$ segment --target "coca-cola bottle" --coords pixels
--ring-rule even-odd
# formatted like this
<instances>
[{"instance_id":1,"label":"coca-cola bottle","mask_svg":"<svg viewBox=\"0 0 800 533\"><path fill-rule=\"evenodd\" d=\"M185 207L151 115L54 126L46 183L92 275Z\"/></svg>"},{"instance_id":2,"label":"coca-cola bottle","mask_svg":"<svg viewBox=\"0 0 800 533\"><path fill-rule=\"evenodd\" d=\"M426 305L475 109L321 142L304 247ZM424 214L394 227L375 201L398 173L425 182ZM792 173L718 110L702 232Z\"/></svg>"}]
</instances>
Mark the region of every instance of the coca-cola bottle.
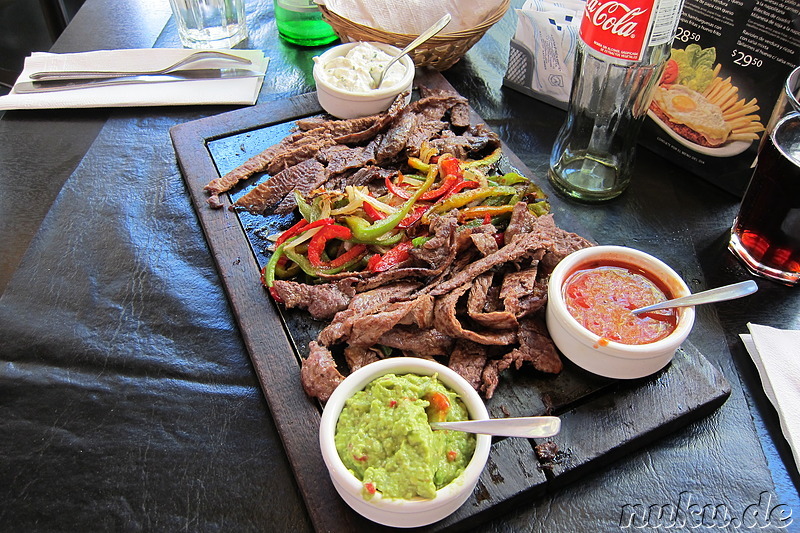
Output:
<instances>
[{"instance_id":1,"label":"coca-cola bottle","mask_svg":"<svg viewBox=\"0 0 800 533\"><path fill-rule=\"evenodd\" d=\"M609 200L621 194L629 184L638 134L669 55L683 5L683 0L587 0L581 25L567 118L556 139L551 156L549 178L556 188L570 197L589 202Z\"/></svg>"}]
</instances>

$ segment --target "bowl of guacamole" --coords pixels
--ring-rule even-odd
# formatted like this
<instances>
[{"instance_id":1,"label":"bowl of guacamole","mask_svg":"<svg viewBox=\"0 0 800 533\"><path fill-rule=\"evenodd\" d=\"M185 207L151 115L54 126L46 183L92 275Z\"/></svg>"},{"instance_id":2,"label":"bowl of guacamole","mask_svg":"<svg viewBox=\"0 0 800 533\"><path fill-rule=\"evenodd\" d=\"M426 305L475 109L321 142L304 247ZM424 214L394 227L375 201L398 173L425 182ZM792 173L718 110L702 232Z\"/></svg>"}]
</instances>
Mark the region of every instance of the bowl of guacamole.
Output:
<instances>
[{"instance_id":1,"label":"bowl of guacamole","mask_svg":"<svg viewBox=\"0 0 800 533\"><path fill-rule=\"evenodd\" d=\"M471 494L486 463L491 443L491 436L431 429L430 422L489 418L482 400L474 389L460 376L448 368L435 362L411 357L396 357L372 363L351 374L338 386L325 406L320 427L320 443L323 457L336 490L355 511L375 522L396 527L417 527L433 523L449 515L464 503Z\"/></svg>"}]
</instances>

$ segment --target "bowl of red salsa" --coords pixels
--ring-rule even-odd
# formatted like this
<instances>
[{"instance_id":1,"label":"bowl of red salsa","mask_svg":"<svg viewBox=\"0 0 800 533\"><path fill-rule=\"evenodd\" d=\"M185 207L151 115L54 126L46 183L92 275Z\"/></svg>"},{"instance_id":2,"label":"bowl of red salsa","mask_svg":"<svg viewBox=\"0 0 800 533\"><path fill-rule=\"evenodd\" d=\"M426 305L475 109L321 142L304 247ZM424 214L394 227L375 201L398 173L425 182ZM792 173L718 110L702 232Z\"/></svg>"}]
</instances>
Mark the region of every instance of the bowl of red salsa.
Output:
<instances>
[{"instance_id":1,"label":"bowl of red salsa","mask_svg":"<svg viewBox=\"0 0 800 533\"><path fill-rule=\"evenodd\" d=\"M690 294L690 290L680 276L664 262L642 251L620 246L597 246L580 250L564 258L553 271L548 286L547 326L556 345L566 358L586 370L605 377L629 379L647 376L665 367L688 336L693 326L695 314L692 307L675 308L634 315L631 310Z\"/></svg>"}]
</instances>

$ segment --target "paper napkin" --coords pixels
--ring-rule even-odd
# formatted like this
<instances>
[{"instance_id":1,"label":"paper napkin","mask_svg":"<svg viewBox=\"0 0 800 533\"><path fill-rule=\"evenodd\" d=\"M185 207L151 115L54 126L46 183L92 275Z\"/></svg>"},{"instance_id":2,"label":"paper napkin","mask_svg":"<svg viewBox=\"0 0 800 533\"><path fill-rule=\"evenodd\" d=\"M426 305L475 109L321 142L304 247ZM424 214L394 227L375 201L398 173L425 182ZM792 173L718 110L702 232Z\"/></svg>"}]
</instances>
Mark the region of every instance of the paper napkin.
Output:
<instances>
[{"instance_id":1,"label":"paper napkin","mask_svg":"<svg viewBox=\"0 0 800 533\"><path fill-rule=\"evenodd\" d=\"M486 21L497 8L502 0L444 0L440 1L420 0L405 0L401 3L396 0L370 0L366 3L362 0L315 0L317 4L322 4L338 15L354 22L374 28L397 33L416 35L421 33L446 13L453 13L453 18L442 33L466 32Z\"/></svg>"},{"instance_id":2,"label":"paper napkin","mask_svg":"<svg viewBox=\"0 0 800 533\"><path fill-rule=\"evenodd\" d=\"M750 335L744 334L740 335L758 370L766 394L774 406L778 413L782 430L793 452L796 464L800 466L800 418L797 414L800 409L800 330L782 330L766 326L748 323Z\"/></svg>"},{"instance_id":3,"label":"paper napkin","mask_svg":"<svg viewBox=\"0 0 800 533\"><path fill-rule=\"evenodd\" d=\"M199 79L162 83L148 83L88 88L50 92L18 94L12 89L8 95L0 97L0 110L108 107L123 107L181 105L232 104L253 105L256 101L264 78L256 76L239 78ZM145 49L106 50L78 53L58 54L35 52L25 60L24 68L17 82L29 81L31 73L39 71L88 70L152 70L168 66L197 51L188 49L151 48ZM248 59L252 62L245 67L265 74L269 61L260 50L221 50ZM242 68L241 64L215 59L204 59L190 65L191 68L220 68L231 67Z\"/></svg>"}]
</instances>

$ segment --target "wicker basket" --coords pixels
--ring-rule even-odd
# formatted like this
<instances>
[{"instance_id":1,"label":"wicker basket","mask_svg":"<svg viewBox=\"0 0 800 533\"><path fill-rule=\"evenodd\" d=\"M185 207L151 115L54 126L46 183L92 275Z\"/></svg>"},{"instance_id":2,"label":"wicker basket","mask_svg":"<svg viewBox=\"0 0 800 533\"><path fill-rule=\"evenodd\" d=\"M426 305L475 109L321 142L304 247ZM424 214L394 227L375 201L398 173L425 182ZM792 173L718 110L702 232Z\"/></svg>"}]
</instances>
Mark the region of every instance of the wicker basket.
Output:
<instances>
[{"instance_id":1,"label":"wicker basket","mask_svg":"<svg viewBox=\"0 0 800 533\"><path fill-rule=\"evenodd\" d=\"M440 33L419 46L410 53L417 67L429 66L438 70L445 70L453 65L485 34L487 30L504 16L510 4L510 0L503 0L494 12L482 23L472 29L449 33ZM402 49L418 36L396 33L374 28L360 24L345 18L331 11L324 5L319 5L323 17L331 26L343 42L364 41L380 42L389 44Z\"/></svg>"}]
</instances>

